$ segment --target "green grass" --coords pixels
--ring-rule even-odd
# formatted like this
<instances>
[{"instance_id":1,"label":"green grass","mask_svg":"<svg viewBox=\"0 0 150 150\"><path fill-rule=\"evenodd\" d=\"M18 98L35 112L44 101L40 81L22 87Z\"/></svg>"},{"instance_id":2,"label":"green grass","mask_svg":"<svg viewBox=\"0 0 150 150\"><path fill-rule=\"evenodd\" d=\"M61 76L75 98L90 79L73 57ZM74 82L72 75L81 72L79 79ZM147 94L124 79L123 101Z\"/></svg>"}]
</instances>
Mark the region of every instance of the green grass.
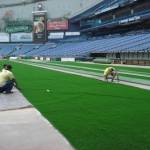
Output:
<instances>
[{"instance_id":1,"label":"green grass","mask_svg":"<svg viewBox=\"0 0 150 150\"><path fill-rule=\"evenodd\" d=\"M36 64L38 64L36 63L40 64L59 67L70 69L73 70L81 70L95 73L99 73L99 74L103 75L104 69L109 65L105 65L91 64L78 63L72 62L31 62ZM118 70L120 76L122 77L126 77L131 78L131 80L135 78L138 79L150 80L150 69L146 68L141 68L129 67L121 66L123 67L117 66L114 67ZM135 73L137 74L139 75L135 75ZM125 74L128 73L130 74ZM22 61L21 59L20 61ZM27 60L26 62L28 62ZM110 66L111 66L110 64L109 67Z\"/></svg>"},{"instance_id":2,"label":"green grass","mask_svg":"<svg viewBox=\"0 0 150 150\"><path fill-rule=\"evenodd\" d=\"M18 81L24 95L62 134L66 137L77 150L149 150L150 148L150 91L136 88L113 83L108 83L94 79L58 72L22 64L14 62L10 62L0 61L1 67L4 63L8 63L13 65L13 70L14 74ZM45 92L48 88L51 92Z\"/></svg>"}]
</instances>

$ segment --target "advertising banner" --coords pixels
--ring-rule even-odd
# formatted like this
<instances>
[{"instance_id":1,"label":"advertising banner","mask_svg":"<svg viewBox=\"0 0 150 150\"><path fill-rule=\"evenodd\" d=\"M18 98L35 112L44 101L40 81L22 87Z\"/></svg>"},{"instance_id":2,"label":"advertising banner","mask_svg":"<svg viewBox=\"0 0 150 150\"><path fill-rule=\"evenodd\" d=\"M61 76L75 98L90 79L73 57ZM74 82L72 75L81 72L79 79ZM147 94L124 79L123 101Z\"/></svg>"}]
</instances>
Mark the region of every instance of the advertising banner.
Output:
<instances>
[{"instance_id":1,"label":"advertising banner","mask_svg":"<svg viewBox=\"0 0 150 150\"><path fill-rule=\"evenodd\" d=\"M11 42L32 42L33 38L32 33L27 33L21 32L23 33L11 33Z\"/></svg>"},{"instance_id":2,"label":"advertising banner","mask_svg":"<svg viewBox=\"0 0 150 150\"><path fill-rule=\"evenodd\" d=\"M0 42L9 42L9 34L7 33L0 33Z\"/></svg>"},{"instance_id":3,"label":"advertising banner","mask_svg":"<svg viewBox=\"0 0 150 150\"><path fill-rule=\"evenodd\" d=\"M5 32L10 33L24 32L32 32L32 27L30 26L13 26L11 27L7 27L5 28Z\"/></svg>"},{"instance_id":4,"label":"advertising banner","mask_svg":"<svg viewBox=\"0 0 150 150\"><path fill-rule=\"evenodd\" d=\"M32 32L33 22L30 20L22 20L18 19L14 20L8 19L5 21L5 26L6 24L5 28L5 32L10 33L24 32L28 33Z\"/></svg>"},{"instance_id":5,"label":"advertising banner","mask_svg":"<svg viewBox=\"0 0 150 150\"><path fill-rule=\"evenodd\" d=\"M48 39L63 39L64 35L64 32L59 32L55 33L49 33Z\"/></svg>"},{"instance_id":6,"label":"advertising banner","mask_svg":"<svg viewBox=\"0 0 150 150\"><path fill-rule=\"evenodd\" d=\"M68 28L68 20L48 20L47 23L47 30L67 30Z\"/></svg>"},{"instance_id":7,"label":"advertising banner","mask_svg":"<svg viewBox=\"0 0 150 150\"><path fill-rule=\"evenodd\" d=\"M43 14L34 14L33 17L34 25L33 34L33 38L35 42L43 42L47 40L46 31L46 14L45 13Z\"/></svg>"},{"instance_id":8,"label":"advertising banner","mask_svg":"<svg viewBox=\"0 0 150 150\"><path fill-rule=\"evenodd\" d=\"M121 20L120 22L119 20L119 24L122 25L130 24L140 21L141 17L139 16L135 16L130 18L129 18Z\"/></svg>"},{"instance_id":9,"label":"advertising banner","mask_svg":"<svg viewBox=\"0 0 150 150\"><path fill-rule=\"evenodd\" d=\"M80 34L80 32L66 32L65 35L68 36L79 36Z\"/></svg>"},{"instance_id":10,"label":"advertising banner","mask_svg":"<svg viewBox=\"0 0 150 150\"><path fill-rule=\"evenodd\" d=\"M70 62L75 62L75 58L61 58L61 61L65 62L69 61Z\"/></svg>"}]
</instances>

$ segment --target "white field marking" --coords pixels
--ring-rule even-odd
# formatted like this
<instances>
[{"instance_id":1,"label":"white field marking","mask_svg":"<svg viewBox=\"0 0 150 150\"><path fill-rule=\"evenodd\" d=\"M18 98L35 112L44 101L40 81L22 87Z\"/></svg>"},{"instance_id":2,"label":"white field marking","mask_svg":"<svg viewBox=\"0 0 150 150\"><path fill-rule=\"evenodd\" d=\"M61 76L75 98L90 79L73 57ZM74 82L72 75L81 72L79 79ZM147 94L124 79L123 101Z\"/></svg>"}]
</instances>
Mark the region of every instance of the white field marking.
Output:
<instances>
[{"instance_id":1,"label":"white field marking","mask_svg":"<svg viewBox=\"0 0 150 150\"><path fill-rule=\"evenodd\" d=\"M80 68L85 69L92 70L105 71L103 69L99 69L86 67L75 66L69 65L55 64L53 62L53 65L59 66L63 66L75 68ZM119 73L133 75L146 77L150 77L150 75L145 75L147 74L143 75L145 74L132 73L119 71Z\"/></svg>"}]
</instances>

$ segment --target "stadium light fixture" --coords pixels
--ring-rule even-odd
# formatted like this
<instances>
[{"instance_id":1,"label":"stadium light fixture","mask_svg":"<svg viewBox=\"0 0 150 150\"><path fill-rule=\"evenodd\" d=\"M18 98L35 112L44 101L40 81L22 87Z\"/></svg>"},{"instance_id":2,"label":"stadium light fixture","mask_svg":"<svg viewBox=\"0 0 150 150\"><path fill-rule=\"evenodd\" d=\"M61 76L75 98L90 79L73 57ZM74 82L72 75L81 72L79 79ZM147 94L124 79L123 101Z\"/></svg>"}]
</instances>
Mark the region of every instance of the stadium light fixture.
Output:
<instances>
[{"instance_id":1,"label":"stadium light fixture","mask_svg":"<svg viewBox=\"0 0 150 150\"><path fill-rule=\"evenodd\" d=\"M40 3L38 3L38 10L42 10L42 4Z\"/></svg>"}]
</instances>

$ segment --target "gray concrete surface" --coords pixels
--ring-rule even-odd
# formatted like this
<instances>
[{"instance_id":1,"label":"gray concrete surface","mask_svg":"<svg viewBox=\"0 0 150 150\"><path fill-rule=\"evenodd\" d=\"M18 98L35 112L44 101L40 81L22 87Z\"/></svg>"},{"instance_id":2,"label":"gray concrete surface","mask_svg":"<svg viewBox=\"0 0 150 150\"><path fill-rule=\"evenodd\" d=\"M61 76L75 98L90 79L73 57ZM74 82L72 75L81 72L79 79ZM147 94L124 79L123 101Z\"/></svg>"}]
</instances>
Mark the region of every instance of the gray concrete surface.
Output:
<instances>
[{"instance_id":1,"label":"gray concrete surface","mask_svg":"<svg viewBox=\"0 0 150 150\"><path fill-rule=\"evenodd\" d=\"M28 108L24 109L21 109L4 111L0 111L0 150L73 150L72 146L71 146L63 136L46 120L42 117L42 116L36 109L32 108Z\"/></svg>"},{"instance_id":2,"label":"gray concrete surface","mask_svg":"<svg viewBox=\"0 0 150 150\"><path fill-rule=\"evenodd\" d=\"M0 93L0 111L4 111L14 109L19 109L23 108L32 107L32 106L26 99L22 94L23 93L21 93L15 88L13 88L12 91L13 92L15 93L7 94Z\"/></svg>"}]
</instances>

